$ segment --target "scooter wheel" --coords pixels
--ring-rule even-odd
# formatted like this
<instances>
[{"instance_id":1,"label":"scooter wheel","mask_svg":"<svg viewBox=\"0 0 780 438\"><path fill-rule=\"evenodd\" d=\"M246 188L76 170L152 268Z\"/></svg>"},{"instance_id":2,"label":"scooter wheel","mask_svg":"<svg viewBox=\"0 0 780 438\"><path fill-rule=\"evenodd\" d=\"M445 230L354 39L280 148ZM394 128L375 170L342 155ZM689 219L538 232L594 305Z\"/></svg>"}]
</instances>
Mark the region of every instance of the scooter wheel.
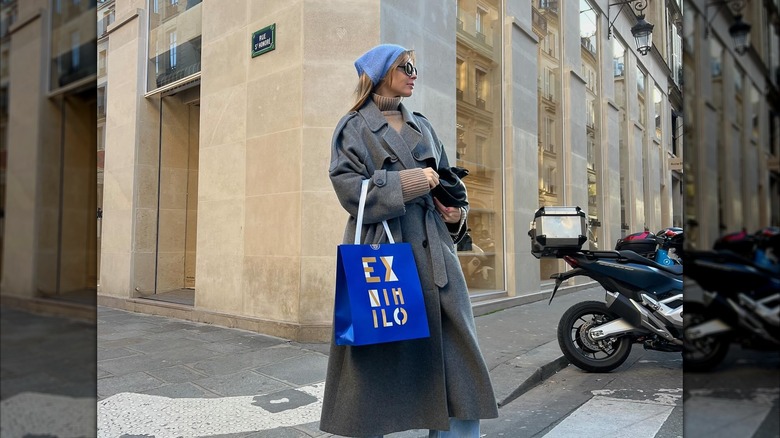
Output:
<instances>
[{"instance_id":1,"label":"scooter wheel","mask_svg":"<svg viewBox=\"0 0 780 438\"><path fill-rule=\"evenodd\" d=\"M632 340L627 335L600 341L595 341L588 336L588 329L619 318L616 314L610 311L604 303L593 301L585 301L570 307L562 316L558 326L557 335L560 348L570 363L585 371L592 372L608 372L620 366L628 357L631 350Z\"/></svg>"},{"instance_id":2,"label":"scooter wheel","mask_svg":"<svg viewBox=\"0 0 780 438\"><path fill-rule=\"evenodd\" d=\"M726 335L720 336L708 336L693 340L684 338L683 361L683 370L687 372L702 372L711 370L721 363L727 355L730 344L730 340ZM710 319L707 315L705 307L701 305L693 303L686 303L683 315L683 332L690 327L703 323Z\"/></svg>"}]
</instances>

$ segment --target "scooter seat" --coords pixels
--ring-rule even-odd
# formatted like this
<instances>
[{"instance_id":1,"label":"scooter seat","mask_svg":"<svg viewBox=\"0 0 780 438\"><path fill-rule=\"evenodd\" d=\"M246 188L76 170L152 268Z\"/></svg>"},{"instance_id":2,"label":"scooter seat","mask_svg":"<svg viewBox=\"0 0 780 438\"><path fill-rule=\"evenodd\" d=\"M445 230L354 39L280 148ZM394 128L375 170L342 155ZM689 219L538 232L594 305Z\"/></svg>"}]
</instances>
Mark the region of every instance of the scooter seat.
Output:
<instances>
[{"instance_id":1,"label":"scooter seat","mask_svg":"<svg viewBox=\"0 0 780 438\"><path fill-rule=\"evenodd\" d=\"M617 251L620 255L622 257L633 262L656 268L676 275L681 275L683 272L683 266L678 264L672 265L662 265L646 257L642 256L631 250L620 250L622 251Z\"/></svg>"}]
</instances>

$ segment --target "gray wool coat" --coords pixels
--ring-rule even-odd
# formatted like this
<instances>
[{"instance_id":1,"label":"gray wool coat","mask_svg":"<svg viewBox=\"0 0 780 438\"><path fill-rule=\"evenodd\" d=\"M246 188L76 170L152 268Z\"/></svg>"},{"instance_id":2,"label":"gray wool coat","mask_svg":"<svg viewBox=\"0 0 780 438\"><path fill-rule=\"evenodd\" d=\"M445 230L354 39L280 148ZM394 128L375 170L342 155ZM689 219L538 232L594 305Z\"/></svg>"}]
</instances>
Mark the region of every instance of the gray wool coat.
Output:
<instances>
[{"instance_id":1,"label":"gray wool coat","mask_svg":"<svg viewBox=\"0 0 780 438\"><path fill-rule=\"evenodd\" d=\"M350 214L344 235L344 243L354 243L357 212L362 179L370 179L364 214L363 244L385 242L381 220L387 220L395 241L411 243L422 286L430 331L430 338L356 347L331 345L320 426L323 431L344 436L371 436L412 429L448 430L448 418L473 419L497 418L498 414L496 401L486 365L478 346L474 320L466 283L449 230L436 211L430 193L404 204L398 171L416 167L449 167L447 156L430 123L422 115L409 112L402 104L400 109L405 123L400 133L390 127L380 110L370 99L358 112L351 112L342 118L333 135L330 177L340 203Z\"/></svg>"}]
</instances>

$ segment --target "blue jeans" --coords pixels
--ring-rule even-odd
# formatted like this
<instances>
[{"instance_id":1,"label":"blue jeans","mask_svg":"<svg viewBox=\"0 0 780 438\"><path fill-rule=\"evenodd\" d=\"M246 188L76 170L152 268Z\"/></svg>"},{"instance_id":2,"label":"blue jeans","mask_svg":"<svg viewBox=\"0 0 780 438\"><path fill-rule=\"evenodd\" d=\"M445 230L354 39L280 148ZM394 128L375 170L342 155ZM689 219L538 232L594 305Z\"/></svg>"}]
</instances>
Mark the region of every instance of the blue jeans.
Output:
<instances>
[{"instance_id":1,"label":"blue jeans","mask_svg":"<svg viewBox=\"0 0 780 438\"><path fill-rule=\"evenodd\" d=\"M479 420L463 420L455 418L449 418L450 431L430 430L429 433L429 438L480 438L480 424ZM367 438L383 438L383 435L379 435L372 437Z\"/></svg>"}]
</instances>

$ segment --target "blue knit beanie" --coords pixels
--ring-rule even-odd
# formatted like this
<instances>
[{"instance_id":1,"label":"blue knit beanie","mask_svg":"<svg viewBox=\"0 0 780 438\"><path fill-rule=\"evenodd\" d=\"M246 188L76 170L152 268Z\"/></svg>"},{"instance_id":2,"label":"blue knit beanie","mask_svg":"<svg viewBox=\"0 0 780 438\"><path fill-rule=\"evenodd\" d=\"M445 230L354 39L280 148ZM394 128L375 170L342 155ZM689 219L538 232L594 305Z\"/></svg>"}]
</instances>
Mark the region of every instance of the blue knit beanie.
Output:
<instances>
[{"instance_id":1,"label":"blue knit beanie","mask_svg":"<svg viewBox=\"0 0 780 438\"><path fill-rule=\"evenodd\" d=\"M386 74L390 67L397 59L401 54L407 50L401 46L393 44L381 44L371 49L358 58L354 64L359 77L362 73L366 73L375 87Z\"/></svg>"}]
</instances>

